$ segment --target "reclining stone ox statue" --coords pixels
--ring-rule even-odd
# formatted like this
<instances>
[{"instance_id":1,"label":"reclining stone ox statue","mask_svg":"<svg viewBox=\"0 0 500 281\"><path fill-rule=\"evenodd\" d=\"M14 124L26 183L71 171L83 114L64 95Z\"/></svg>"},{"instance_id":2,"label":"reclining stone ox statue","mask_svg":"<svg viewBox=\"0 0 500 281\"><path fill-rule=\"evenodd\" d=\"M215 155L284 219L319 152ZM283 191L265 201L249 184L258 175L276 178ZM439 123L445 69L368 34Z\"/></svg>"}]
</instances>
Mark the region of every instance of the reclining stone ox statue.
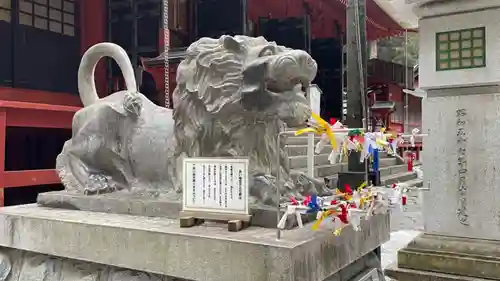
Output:
<instances>
[{"instance_id":1,"label":"reclining stone ox statue","mask_svg":"<svg viewBox=\"0 0 500 281\"><path fill-rule=\"evenodd\" d=\"M304 51L290 49L268 41L262 37L224 36L218 39L202 38L191 45L187 50L187 56L179 65L176 79L177 86L173 94L174 110L155 105L138 91L132 66L126 53L121 47L111 43L101 43L92 47L84 54L78 73L78 86L81 99L84 107L74 115L72 138L66 142L56 162L60 177L67 190L91 194L115 192L180 198L182 192L179 167L183 157L250 157L250 193L253 203L275 204L275 186L271 174L275 174L275 162L280 152L282 178L288 182L283 189L283 196L296 196L303 192L292 185L284 141L279 152L275 150L278 133L288 127L303 126L311 114L304 92L316 75L317 63ZM113 58L121 68L127 89L102 98L98 97L94 82L94 70L97 63L104 55Z\"/></svg>"}]
</instances>

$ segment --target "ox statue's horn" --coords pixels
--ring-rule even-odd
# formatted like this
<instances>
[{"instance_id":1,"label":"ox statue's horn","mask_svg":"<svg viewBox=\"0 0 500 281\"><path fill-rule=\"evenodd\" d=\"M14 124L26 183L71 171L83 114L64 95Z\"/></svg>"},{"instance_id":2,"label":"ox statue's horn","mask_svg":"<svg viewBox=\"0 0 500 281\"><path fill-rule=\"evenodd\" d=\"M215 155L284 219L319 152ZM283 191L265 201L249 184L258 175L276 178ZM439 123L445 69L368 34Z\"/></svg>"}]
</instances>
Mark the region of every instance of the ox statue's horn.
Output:
<instances>
[{"instance_id":1,"label":"ox statue's horn","mask_svg":"<svg viewBox=\"0 0 500 281\"><path fill-rule=\"evenodd\" d=\"M137 86L133 69L130 59L124 49L115 44L106 42L97 44L88 49L84 54L81 61L78 72L78 88L81 100L84 106L88 106L96 102L99 98L96 90L94 76L95 69L99 60L103 57L107 56L113 58L117 63L124 77L126 87L128 91L137 91Z\"/></svg>"}]
</instances>

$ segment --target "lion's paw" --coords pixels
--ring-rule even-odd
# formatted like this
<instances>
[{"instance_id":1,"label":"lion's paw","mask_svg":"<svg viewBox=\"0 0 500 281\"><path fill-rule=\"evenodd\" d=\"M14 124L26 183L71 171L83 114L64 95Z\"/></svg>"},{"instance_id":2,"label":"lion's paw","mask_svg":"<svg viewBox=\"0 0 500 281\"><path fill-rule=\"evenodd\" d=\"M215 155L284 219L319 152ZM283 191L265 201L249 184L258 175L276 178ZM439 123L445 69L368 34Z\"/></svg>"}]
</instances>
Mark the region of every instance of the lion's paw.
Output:
<instances>
[{"instance_id":1,"label":"lion's paw","mask_svg":"<svg viewBox=\"0 0 500 281\"><path fill-rule=\"evenodd\" d=\"M95 173L97 174L90 174L86 185L84 188L84 194L87 195L93 195L98 194L111 193L117 191L116 185L111 182L108 176L107 176Z\"/></svg>"},{"instance_id":2,"label":"lion's paw","mask_svg":"<svg viewBox=\"0 0 500 281\"><path fill-rule=\"evenodd\" d=\"M139 116L142 109L142 101L140 96L136 93L127 93L124 98L124 101L123 106L126 112L132 116L137 117Z\"/></svg>"}]
</instances>

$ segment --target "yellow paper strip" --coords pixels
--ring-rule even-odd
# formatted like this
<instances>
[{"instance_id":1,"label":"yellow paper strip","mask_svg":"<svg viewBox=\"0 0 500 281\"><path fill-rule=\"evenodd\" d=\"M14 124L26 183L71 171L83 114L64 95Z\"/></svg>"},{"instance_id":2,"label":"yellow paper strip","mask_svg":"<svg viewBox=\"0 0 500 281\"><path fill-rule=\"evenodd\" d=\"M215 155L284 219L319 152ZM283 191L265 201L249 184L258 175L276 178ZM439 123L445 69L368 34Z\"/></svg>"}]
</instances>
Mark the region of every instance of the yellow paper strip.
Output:
<instances>
[{"instance_id":1,"label":"yellow paper strip","mask_svg":"<svg viewBox=\"0 0 500 281\"><path fill-rule=\"evenodd\" d=\"M312 133L316 133L317 130L316 130L312 128L303 128L305 129L301 129L295 132L295 134L296 136L301 135L305 133L311 132Z\"/></svg>"},{"instance_id":2,"label":"yellow paper strip","mask_svg":"<svg viewBox=\"0 0 500 281\"><path fill-rule=\"evenodd\" d=\"M334 213L332 210L327 211L323 212L322 216L317 220L315 222L312 226L312 230L317 230L323 221L328 217Z\"/></svg>"},{"instance_id":3,"label":"yellow paper strip","mask_svg":"<svg viewBox=\"0 0 500 281\"><path fill-rule=\"evenodd\" d=\"M335 236L339 236L341 233L344 227L342 227L340 228L335 230L334 233Z\"/></svg>"},{"instance_id":4,"label":"yellow paper strip","mask_svg":"<svg viewBox=\"0 0 500 281\"><path fill-rule=\"evenodd\" d=\"M367 183L366 181L364 182L358 187L358 191L361 190L365 187L366 187Z\"/></svg>"},{"instance_id":5,"label":"yellow paper strip","mask_svg":"<svg viewBox=\"0 0 500 281\"><path fill-rule=\"evenodd\" d=\"M333 149L337 149L336 139L335 138L332 130L329 124L319 116L313 112L312 115L313 119L315 119L318 123L325 131L325 132L329 138Z\"/></svg>"}]
</instances>

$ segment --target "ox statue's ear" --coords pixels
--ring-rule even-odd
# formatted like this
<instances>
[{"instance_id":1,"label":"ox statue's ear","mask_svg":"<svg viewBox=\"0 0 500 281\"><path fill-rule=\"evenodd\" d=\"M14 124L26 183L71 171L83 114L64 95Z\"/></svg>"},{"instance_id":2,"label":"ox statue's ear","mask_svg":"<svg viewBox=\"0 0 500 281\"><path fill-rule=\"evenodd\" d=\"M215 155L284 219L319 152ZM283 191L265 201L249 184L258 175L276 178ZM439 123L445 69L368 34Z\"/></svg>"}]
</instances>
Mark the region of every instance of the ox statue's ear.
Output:
<instances>
[{"instance_id":1,"label":"ox statue's ear","mask_svg":"<svg viewBox=\"0 0 500 281\"><path fill-rule=\"evenodd\" d=\"M240 43L232 37L230 36L224 36L222 39L224 48L235 52L240 51Z\"/></svg>"},{"instance_id":2,"label":"ox statue's ear","mask_svg":"<svg viewBox=\"0 0 500 281\"><path fill-rule=\"evenodd\" d=\"M245 68L242 74L243 74L242 100L241 101L244 108L248 110L262 110L272 104L273 95L267 90L266 85L267 70L268 68L267 61L261 60L257 60L252 63Z\"/></svg>"}]
</instances>

